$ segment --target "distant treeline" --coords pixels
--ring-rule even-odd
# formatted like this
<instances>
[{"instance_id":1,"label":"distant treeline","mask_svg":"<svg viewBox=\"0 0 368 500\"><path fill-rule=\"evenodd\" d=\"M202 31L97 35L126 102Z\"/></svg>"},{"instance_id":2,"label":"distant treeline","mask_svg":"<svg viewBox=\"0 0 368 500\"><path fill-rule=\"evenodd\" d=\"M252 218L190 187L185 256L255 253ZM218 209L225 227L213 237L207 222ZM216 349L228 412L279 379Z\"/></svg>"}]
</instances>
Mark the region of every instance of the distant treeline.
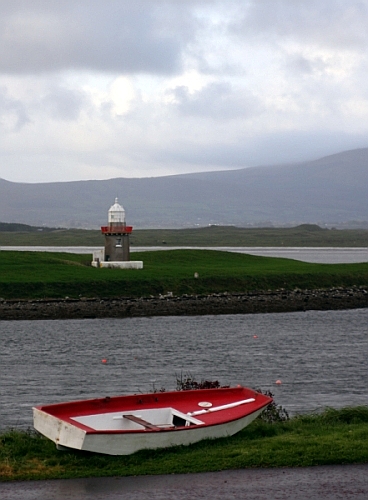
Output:
<instances>
[{"instance_id":1,"label":"distant treeline","mask_svg":"<svg viewBox=\"0 0 368 500\"><path fill-rule=\"evenodd\" d=\"M49 232L55 230L55 228L40 227L27 225L26 224L16 223L10 223L0 222L0 232L39 232L44 231Z\"/></svg>"},{"instance_id":2,"label":"distant treeline","mask_svg":"<svg viewBox=\"0 0 368 500\"><path fill-rule=\"evenodd\" d=\"M132 248L142 246L146 246L209 247L268 247L272 246L285 247L368 247L368 229L331 229L323 228L315 224L303 224L295 227L280 228L270 227L256 227L248 228L232 226L220 226L214 225L203 227L176 229L134 229L130 239ZM0 246L103 246L104 238L100 230L73 229L37 227L13 223L0 223Z\"/></svg>"}]
</instances>

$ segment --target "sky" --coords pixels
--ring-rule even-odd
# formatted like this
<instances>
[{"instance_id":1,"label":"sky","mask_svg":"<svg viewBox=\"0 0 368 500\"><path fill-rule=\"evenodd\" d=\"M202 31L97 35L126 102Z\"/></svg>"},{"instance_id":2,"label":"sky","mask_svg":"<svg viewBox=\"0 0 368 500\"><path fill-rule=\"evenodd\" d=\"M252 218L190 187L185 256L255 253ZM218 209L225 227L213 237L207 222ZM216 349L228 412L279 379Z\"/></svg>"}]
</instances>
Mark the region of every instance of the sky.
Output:
<instances>
[{"instance_id":1,"label":"sky","mask_svg":"<svg viewBox=\"0 0 368 500\"><path fill-rule=\"evenodd\" d=\"M30 183L130 177L151 177L304 161L368 145L368 0L4 0L0 0L0 178L10 181Z\"/></svg>"}]
</instances>

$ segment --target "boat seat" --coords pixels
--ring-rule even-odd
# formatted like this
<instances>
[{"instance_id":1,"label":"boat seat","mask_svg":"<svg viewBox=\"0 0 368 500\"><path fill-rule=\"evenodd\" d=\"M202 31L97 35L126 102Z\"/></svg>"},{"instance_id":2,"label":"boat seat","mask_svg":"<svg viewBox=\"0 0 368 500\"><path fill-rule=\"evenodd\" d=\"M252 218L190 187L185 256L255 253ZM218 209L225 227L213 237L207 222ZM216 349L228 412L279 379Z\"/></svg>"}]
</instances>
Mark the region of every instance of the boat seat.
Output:
<instances>
[{"instance_id":1,"label":"boat seat","mask_svg":"<svg viewBox=\"0 0 368 500\"><path fill-rule=\"evenodd\" d=\"M122 417L143 426L146 429L153 430L157 431L162 430L161 428L153 424L152 424L145 420L141 418L134 415L126 414Z\"/></svg>"}]
</instances>

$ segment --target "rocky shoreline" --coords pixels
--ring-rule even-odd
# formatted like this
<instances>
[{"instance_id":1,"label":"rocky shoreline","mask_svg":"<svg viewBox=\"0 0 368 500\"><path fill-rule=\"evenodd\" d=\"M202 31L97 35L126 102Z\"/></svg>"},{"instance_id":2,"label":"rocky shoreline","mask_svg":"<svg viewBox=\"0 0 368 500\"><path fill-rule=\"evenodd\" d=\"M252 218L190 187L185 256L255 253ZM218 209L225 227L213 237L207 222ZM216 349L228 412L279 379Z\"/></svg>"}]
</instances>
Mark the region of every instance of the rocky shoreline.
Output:
<instances>
[{"instance_id":1,"label":"rocky shoreline","mask_svg":"<svg viewBox=\"0 0 368 500\"><path fill-rule=\"evenodd\" d=\"M0 299L0 320L76 319L97 318L114 318L156 316L240 314L276 312L286 312L316 310L336 310L360 308L368 308L368 288L364 287L338 288L311 290L280 290L264 292L260 291L233 294L227 293L220 293L208 295L193 295L173 296L169 295L145 298L116 298L112 299L96 298L33 300L8 300Z\"/></svg>"}]
</instances>

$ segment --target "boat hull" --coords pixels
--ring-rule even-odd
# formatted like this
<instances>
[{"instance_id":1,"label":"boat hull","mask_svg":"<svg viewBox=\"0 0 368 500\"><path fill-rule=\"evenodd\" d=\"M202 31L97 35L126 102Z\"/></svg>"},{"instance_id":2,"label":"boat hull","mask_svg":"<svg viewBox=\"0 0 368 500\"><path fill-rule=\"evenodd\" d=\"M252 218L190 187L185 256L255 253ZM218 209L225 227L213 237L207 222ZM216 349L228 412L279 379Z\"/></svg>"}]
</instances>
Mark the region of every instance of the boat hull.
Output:
<instances>
[{"instance_id":1,"label":"boat hull","mask_svg":"<svg viewBox=\"0 0 368 500\"><path fill-rule=\"evenodd\" d=\"M214 439L234 435L252 422L273 399L247 389L247 401L238 397L245 394L231 394L232 398L218 397L221 388L202 391L183 391L183 403L177 393L173 393L172 407L166 407L171 398L167 392L160 407L160 397L153 399L153 395L146 395L147 401L154 401L147 404L148 409L143 408L142 397L139 398L139 408L132 407L132 396L120 397L121 404L114 404L114 398L108 398L108 403L104 404L107 399L42 406L33 408L35 429L53 441L59 449L70 448L78 450L113 455L129 455L143 449L153 449L192 444L205 439ZM168 423L161 427L156 427L155 420L162 419L162 414L170 412L180 416L182 422L178 427ZM198 408L202 401L214 400L210 408L190 413L188 409ZM142 415L150 420L153 424L141 419ZM124 398L129 399L125 405ZM140 420L148 425L138 423ZM189 393L194 393L192 399ZM154 399L158 399L155 406ZM124 425L124 429L118 428Z\"/></svg>"}]
</instances>

